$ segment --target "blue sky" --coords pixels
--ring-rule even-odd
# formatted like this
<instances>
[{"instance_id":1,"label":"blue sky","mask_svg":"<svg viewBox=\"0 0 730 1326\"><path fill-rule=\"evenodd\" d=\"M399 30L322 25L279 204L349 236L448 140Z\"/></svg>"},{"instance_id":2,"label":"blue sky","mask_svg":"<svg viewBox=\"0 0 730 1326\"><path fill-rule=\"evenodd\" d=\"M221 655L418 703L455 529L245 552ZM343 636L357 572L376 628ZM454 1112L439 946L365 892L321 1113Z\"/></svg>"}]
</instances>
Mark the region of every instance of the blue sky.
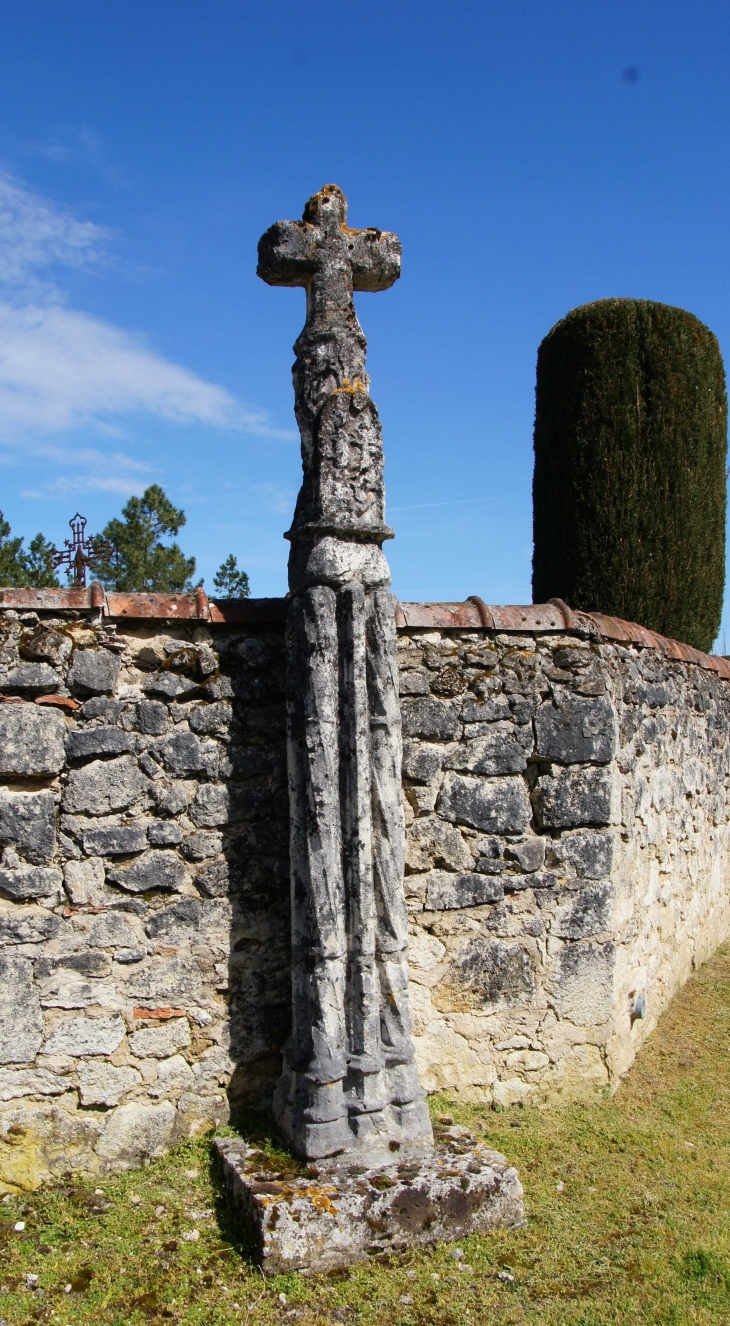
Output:
<instances>
[{"instance_id":1,"label":"blue sky","mask_svg":"<svg viewBox=\"0 0 730 1326\"><path fill-rule=\"evenodd\" d=\"M570 307L605 296L638 296L688 307L730 345L728 214L730 210L730 5L715 2L435 3L425 0L349 6L186 0L82 0L5 0L0 67L0 504L17 534L43 531L58 543L78 506L97 530L132 492L158 481L189 516L180 540L210 586L217 565L232 550L247 570L256 596L285 592L287 544L283 540L300 480L290 381L291 347L305 315L302 291L269 289L255 277L256 240L275 219L299 216L306 198L326 181L340 184L350 200L350 224L395 229L404 243L403 279L389 292L359 296L358 309L368 340L372 389L384 422L393 585L400 598L459 599L476 592L490 602L530 602L533 373L538 341Z\"/></svg>"}]
</instances>

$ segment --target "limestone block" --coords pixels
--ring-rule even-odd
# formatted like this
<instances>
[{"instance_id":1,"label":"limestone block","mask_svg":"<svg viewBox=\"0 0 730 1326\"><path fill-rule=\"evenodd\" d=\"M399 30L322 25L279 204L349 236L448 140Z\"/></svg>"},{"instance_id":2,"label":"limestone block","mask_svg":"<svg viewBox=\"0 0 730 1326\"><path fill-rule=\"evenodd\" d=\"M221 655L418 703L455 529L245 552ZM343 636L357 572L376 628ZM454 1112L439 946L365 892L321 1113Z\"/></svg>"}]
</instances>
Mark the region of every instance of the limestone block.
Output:
<instances>
[{"instance_id":1,"label":"limestone block","mask_svg":"<svg viewBox=\"0 0 730 1326\"><path fill-rule=\"evenodd\" d=\"M212 831L200 831L189 836L183 841L182 850L186 858L192 861L198 861L217 856L222 851L223 841L220 833Z\"/></svg>"},{"instance_id":2,"label":"limestone block","mask_svg":"<svg viewBox=\"0 0 730 1326\"><path fill-rule=\"evenodd\" d=\"M491 724L485 734L464 740L453 748L444 761L444 768L490 776L522 772L527 766L527 757L531 754L534 742L531 726L515 727L512 723L496 722Z\"/></svg>"},{"instance_id":3,"label":"limestone block","mask_svg":"<svg viewBox=\"0 0 730 1326\"><path fill-rule=\"evenodd\" d=\"M612 783L610 770L602 768L558 769L554 775L542 775L538 780L534 794L534 801L537 818L542 827L559 828L608 824L611 818Z\"/></svg>"},{"instance_id":4,"label":"limestone block","mask_svg":"<svg viewBox=\"0 0 730 1326\"><path fill-rule=\"evenodd\" d=\"M611 924L615 890L610 881L588 883L579 892L572 894L564 906L557 908L551 924L551 933L567 939L580 939L589 938L609 929Z\"/></svg>"},{"instance_id":5,"label":"limestone block","mask_svg":"<svg viewBox=\"0 0 730 1326\"><path fill-rule=\"evenodd\" d=\"M179 845L182 840L182 833L179 825L173 821L153 821L147 824L147 837L150 845L158 847Z\"/></svg>"},{"instance_id":6,"label":"limestone block","mask_svg":"<svg viewBox=\"0 0 730 1326\"><path fill-rule=\"evenodd\" d=\"M498 695L478 703L465 699L461 708L461 716L464 723L469 725L477 723L491 723L501 720L510 720L512 716L509 701L505 695ZM467 729L465 736L471 735Z\"/></svg>"},{"instance_id":7,"label":"limestone block","mask_svg":"<svg viewBox=\"0 0 730 1326\"><path fill-rule=\"evenodd\" d=\"M229 885L229 867L227 861L216 861L199 869L195 880L196 884L210 897L222 897L228 893Z\"/></svg>"},{"instance_id":8,"label":"limestone block","mask_svg":"<svg viewBox=\"0 0 730 1326\"><path fill-rule=\"evenodd\" d=\"M8 671L0 682L0 690L25 690L38 694L57 691L60 685L60 675L44 661L43 663L22 663Z\"/></svg>"},{"instance_id":9,"label":"limestone block","mask_svg":"<svg viewBox=\"0 0 730 1326\"><path fill-rule=\"evenodd\" d=\"M50 628L40 627L30 638L26 638L24 645L24 652L31 656L56 666L64 662L70 656L73 646L73 641L71 637L63 632Z\"/></svg>"},{"instance_id":10,"label":"limestone block","mask_svg":"<svg viewBox=\"0 0 730 1326\"><path fill-rule=\"evenodd\" d=\"M84 719L103 718L107 724L112 725L117 723L123 711L123 706L121 701L105 695L97 695L85 700L81 707L80 714Z\"/></svg>"},{"instance_id":11,"label":"limestone block","mask_svg":"<svg viewBox=\"0 0 730 1326\"><path fill-rule=\"evenodd\" d=\"M15 905L3 907L0 903L0 946L20 944L38 944L53 940L60 934L63 924L60 918L44 908L32 906L22 907Z\"/></svg>"},{"instance_id":12,"label":"limestone block","mask_svg":"<svg viewBox=\"0 0 730 1326\"><path fill-rule=\"evenodd\" d=\"M136 724L139 731L149 735L162 735L166 730L169 722L167 706L160 701L150 700L137 702L136 709Z\"/></svg>"},{"instance_id":13,"label":"limestone block","mask_svg":"<svg viewBox=\"0 0 730 1326\"><path fill-rule=\"evenodd\" d=\"M60 1105L23 1102L6 1106L0 1112L0 1189L12 1192L32 1191L75 1169L87 1174L98 1171L98 1162L94 1154L94 1147L105 1120L95 1113L79 1112L71 1113Z\"/></svg>"},{"instance_id":14,"label":"limestone block","mask_svg":"<svg viewBox=\"0 0 730 1326\"><path fill-rule=\"evenodd\" d=\"M58 1075L45 1069L20 1069L2 1068L0 1072L0 1101L4 1102L31 1095L36 1096L60 1095L68 1090L69 1082L67 1077Z\"/></svg>"},{"instance_id":15,"label":"limestone block","mask_svg":"<svg viewBox=\"0 0 730 1326\"><path fill-rule=\"evenodd\" d=\"M0 844L12 844L27 861L36 864L43 864L51 861L55 847L55 804L51 792L17 793L2 791L0 795Z\"/></svg>"},{"instance_id":16,"label":"limestone block","mask_svg":"<svg viewBox=\"0 0 730 1326\"><path fill-rule=\"evenodd\" d=\"M168 672L159 672L144 681L143 688L147 694L158 695L163 695L169 699L179 700L194 693L199 690L199 685L185 677Z\"/></svg>"},{"instance_id":17,"label":"limestone block","mask_svg":"<svg viewBox=\"0 0 730 1326\"><path fill-rule=\"evenodd\" d=\"M94 1062L81 1066L79 1073L79 1091L80 1101L83 1106L101 1106L112 1107L118 1105L121 1099L131 1091L142 1085L142 1074L132 1067L117 1067L105 1062Z\"/></svg>"},{"instance_id":18,"label":"limestone block","mask_svg":"<svg viewBox=\"0 0 730 1326\"><path fill-rule=\"evenodd\" d=\"M119 676L121 664L119 657L106 649L76 649L67 677L69 687L78 691L94 694L112 693L116 687Z\"/></svg>"},{"instance_id":19,"label":"limestone block","mask_svg":"<svg viewBox=\"0 0 730 1326\"><path fill-rule=\"evenodd\" d=\"M64 879L66 890L72 903L77 906L102 905L106 899L105 892L105 874L103 861L98 857L92 857L85 860L69 860L64 867Z\"/></svg>"},{"instance_id":20,"label":"limestone block","mask_svg":"<svg viewBox=\"0 0 730 1326\"><path fill-rule=\"evenodd\" d=\"M131 893L141 893L157 889L169 891L179 891L191 882L189 873L175 851L162 849L149 849L130 863L107 869L108 880Z\"/></svg>"},{"instance_id":21,"label":"limestone block","mask_svg":"<svg viewBox=\"0 0 730 1326\"><path fill-rule=\"evenodd\" d=\"M566 834L559 839L550 841L549 862L552 865L570 864L578 876L587 878L600 879L610 875L613 868L614 846L614 834L602 832Z\"/></svg>"},{"instance_id":22,"label":"limestone block","mask_svg":"<svg viewBox=\"0 0 730 1326\"><path fill-rule=\"evenodd\" d=\"M177 777L184 777L193 774L206 774L212 777L217 773L217 750L213 742L201 743L197 735L191 732L175 732L155 742L154 752L161 761L167 772Z\"/></svg>"},{"instance_id":23,"label":"limestone block","mask_svg":"<svg viewBox=\"0 0 730 1326\"><path fill-rule=\"evenodd\" d=\"M475 935L453 954L444 990L434 992L434 1000L439 1007L443 1005L446 1011L461 1011L465 1007L512 1006L531 1001L535 993L535 981L530 958L521 945Z\"/></svg>"},{"instance_id":24,"label":"limestone block","mask_svg":"<svg viewBox=\"0 0 730 1326\"><path fill-rule=\"evenodd\" d=\"M440 815L451 821L464 823L476 829L494 833L522 833L530 822L531 812L530 800L524 780L520 777L497 777L488 779L449 773L445 777L437 807Z\"/></svg>"},{"instance_id":25,"label":"limestone block","mask_svg":"<svg viewBox=\"0 0 730 1326\"><path fill-rule=\"evenodd\" d=\"M91 948L134 948L138 942L138 936L126 918L120 912L108 912L96 918L88 935L87 942Z\"/></svg>"},{"instance_id":26,"label":"limestone block","mask_svg":"<svg viewBox=\"0 0 730 1326\"><path fill-rule=\"evenodd\" d=\"M24 704L3 704L0 708L0 774L26 776L55 775L63 768L65 757L64 745L65 725L63 716L58 710L28 703Z\"/></svg>"},{"instance_id":27,"label":"limestone block","mask_svg":"<svg viewBox=\"0 0 730 1326\"><path fill-rule=\"evenodd\" d=\"M189 726L194 733L222 737L226 737L229 732L233 716L232 704L224 700L216 702L202 705L192 711L189 718Z\"/></svg>"},{"instance_id":28,"label":"limestone block","mask_svg":"<svg viewBox=\"0 0 730 1326\"><path fill-rule=\"evenodd\" d=\"M59 892L63 885L63 876L60 868L23 865L8 869L0 868L0 891L18 901L24 901L36 898L48 898Z\"/></svg>"},{"instance_id":29,"label":"limestone block","mask_svg":"<svg viewBox=\"0 0 730 1326\"><path fill-rule=\"evenodd\" d=\"M228 823L231 810L231 797L229 788L222 784L202 784L190 809L190 817L199 828L213 828Z\"/></svg>"},{"instance_id":30,"label":"limestone block","mask_svg":"<svg viewBox=\"0 0 730 1326\"><path fill-rule=\"evenodd\" d=\"M413 696L428 695L430 691L430 675L424 668L400 672L399 683L399 692L401 696Z\"/></svg>"},{"instance_id":31,"label":"limestone block","mask_svg":"<svg viewBox=\"0 0 730 1326\"><path fill-rule=\"evenodd\" d=\"M97 727L95 728L77 728L68 733L66 740L66 751L70 759L78 759L96 756L124 754L131 750L131 744L128 735L117 727Z\"/></svg>"},{"instance_id":32,"label":"limestone block","mask_svg":"<svg viewBox=\"0 0 730 1326\"><path fill-rule=\"evenodd\" d=\"M460 724L457 710L448 701L440 700L430 696L407 699L402 703L402 725L403 735L407 737L420 737L428 739L447 740L459 736Z\"/></svg>"},{"instance_id":33,"label":"limestone block","mask_svg":"<svg viewBox=\"0 0 730 1326\"><path fill-rule=\"evenodd\" d=\"M410 870L426 870L435 865L441 865L454 870L468 871L472 869L474 857L472 851L459 830L451 824L435 816L414 820L406 836L406 864Z\"/></svg>"},{"instance_id":34,"label":"limestone block","mask_svg":"<svg viewBox=\"0 0 730 1326\"><path fill-rule=\"evenodd\" d=\"M161 1004L180 1007L191 1001L199 1003L203 989L201 970L192 958L151 958L144 964L133 968L124 984L124 990L127 998L142 1001L157 1001Z\"/></svg>"},{"instance_id":35,"label":"limestone block","mask_svg":"<svg viewBox=\"0 0 730 1326\"><path fill-rule=\"evenodd\" d=\"M33 963L25 957L0 955L0 1064L25 1063L32 1061L39 1049L42 1041L43 1019L39 999L33 984Z\"/></svg>"},{"instance_id":36,"label":"limestone block","mask_svg":"<svg viewBox=\"0 0 730 1326\"><path fill-rule=\"evenodd\" d=\"M611 1015L613 1000L613 983L616 958L616 946L611 942L603 944L588 941L568 944L560 951L549 981L550 998L560 1016L580 1026L589 1026L605 1022Z\"/></svg>"},{"instance_id":37,"label":"limestone block","mask_svg":"<svg viewBox=\"0 0 730 1326\"><path fill-rule=\"evenodd\" d=\"M152 939L158 940L171 939L176 942L188 937L200 928L203 910L202 905L197 898L186 897L154 913L146 922L145 929L148 936Z\"/></svg>"},{"instance_id":38,"label":"limestone block","mask_svg":"<svg viewBox=\"0 0 730 1326\"><path fill-rule=\"evenodd\" d=\"M404 776L415 782L426 784L430 783L439 773L443 763L445 752L444 746L428 745L416 740L408 740L404 743L403 752L403 772Z\"/></svg>"},{"instance_id":39,"label":"limestone block","mask_svg":"<svg viewBox=\"0 0 730 1326\"><path fill-rule=\"evenodd\" d=\"M118 1107L110 1116L96 1147L97 1154L109 1169L120 1171L139 1166L146 1159L155 1159L164 1155L172 1141L176 1115L175 1106L166 1101L158 1105L148 1105L134 1102Z\"/></svg>"},{"instance_id":40,"label":"limestone block","mask_svg":"<svg viewBox=\"0 0 730 1326\"><path fill-rule=\"evenodd\" d=\"M90 855L108 856L138 853L144 850L147 845L147 840L144 826L135 825L92 828L83 834L84 851Z\"/></svg>"},{"instance_id":41,"label":"limestone block","mask_svg":"<svg viewBox=\"0 0 730 1326\"><path fill-rule=\"evenodd\" d=\"M615 756L617 744L617 724L613 706L607 697L585 698L555 686L553 700L543 703L538 709L535 722L537 741L536 752L540 757L566 764L594 762L607 763Z\"/></svg>"},{"instance_id":42,"label":"limestone block","mask_svg":"<svg viewBox=\"0 0 730 1326\"><path fill-rule=\"evenodd\" d=\"M158 1074L156 1082L148 1088L148 1095L154 1099L173 1096L177 1098L183 1091L192 1089L195 1084L195 1079L192 1071L184 1058L178 1054L171 1058L162 1060L158 1065Z\"/></svg>"},{"instance_id":43,"label":"limestone block","mask_svg":"<svg viewBox=\"0 0 730 1326\"><path fill-rule=\"evenodd\" d=\"M120 1016L97 1018L85 1017L64 1019L56 1024L45 1046L45 1054L65 1054L76 1057L82 1057L112 1054L123 1041L125 1034L125 1024Z\"/></svg>"},{"instance_id":44,"label":"limestone block","mask_svg":"<svg viewBox=\"0 0 730 1326\"><path fill-rule=\"evenodd\" d=\"M479 906L501 900L504 896L503 886L496 877L480 874L453 874L441 871L433 871L428 878L426 905L427 910L448 910Z\"/></svg>"},{"instance_id":45,"label":"limestone block","mask_svg":"<svg viewBox=\"0 0 730 1326\"><path fill-rule=\"evenodd\" d=\"M186 808L194 797L198 786L196 782L188 780L180 780L170 785L153 783L150 789L161 813L173 816L178 814Z\"/></svg>"},{"instance_id":46,"label":"limestone block","mask_svg":"<svg viewBox=\"0 0 730 1326\"><path fill-rule=\"evenodd\" d=\"M177 1056L177 1052L190 1046L191 1041L189 1024L186 1018L181 1017L172 1019L158 1026L143 1027L129 1036L129 1045L132 1052L137 1058L167 1059L171 1056Z\"/></svg>"},{"instance_id":47,"label":"limestone block","mask_svg":"<svg viewBox=\"0 0 730 1326\"><path fill-rule=\"evenodd\" d=\"M516 861L523 872L530 873L540 870L545 861L546 841L544 837L532 837L520 843L510 843L505 846L504 852L507 860Z\"/></svg>"},{"instance_id":48,"label":"limestone block","mask_svg":"<svg viewBox=\"0 0 730 1326\"><path fill-rule=\"evenodd\" d=\"M98 760L81 768L72 770L69 775L64 797L64 809L71 813L83 812L94 815L103 815L125 809L134 803L149 788L149 782L139 768L136 760L131 754L107 761Z\"/></svg>"}]
</instances>

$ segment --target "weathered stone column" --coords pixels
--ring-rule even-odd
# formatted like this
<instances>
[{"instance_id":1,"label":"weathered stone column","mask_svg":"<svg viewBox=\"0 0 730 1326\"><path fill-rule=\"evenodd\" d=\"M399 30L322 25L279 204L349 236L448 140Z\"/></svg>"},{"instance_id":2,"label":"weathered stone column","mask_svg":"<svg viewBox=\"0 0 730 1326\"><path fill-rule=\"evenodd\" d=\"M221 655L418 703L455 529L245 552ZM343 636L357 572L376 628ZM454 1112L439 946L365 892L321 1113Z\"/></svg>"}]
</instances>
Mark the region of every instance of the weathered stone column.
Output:
<instances>
[{"instance_id":1,"label":"weathered stone column","mask_svg":"<svg viewBox=\"0 0 730 1326\"><path fill-rule=\"evenodd\" d=\"M366 342L354 311L353 290L386 290L400 275L401 245L395 235L373 229L358 231L346 226L346 201L338 187L329 184L307 202L301 222L277 222L260 240L258 273L268 284L305 287L307 295L306 324L295 346L295 409L302 441L303 481L290 532L289 585L293 597L287 625L292 914L292 1034L284 1048L284 1067L274 1102L278 1123L296 1150L308 1158L360 1154L371 1164L392 1162L395 1154L422 1152L432 1145L431 1125L415 1068L408 997L407 918L403 889L404 828L401 801L401 737L393 595L382 543L393 534L385 522L381 427L365 368Z\"/></svg>"}]
</instances>

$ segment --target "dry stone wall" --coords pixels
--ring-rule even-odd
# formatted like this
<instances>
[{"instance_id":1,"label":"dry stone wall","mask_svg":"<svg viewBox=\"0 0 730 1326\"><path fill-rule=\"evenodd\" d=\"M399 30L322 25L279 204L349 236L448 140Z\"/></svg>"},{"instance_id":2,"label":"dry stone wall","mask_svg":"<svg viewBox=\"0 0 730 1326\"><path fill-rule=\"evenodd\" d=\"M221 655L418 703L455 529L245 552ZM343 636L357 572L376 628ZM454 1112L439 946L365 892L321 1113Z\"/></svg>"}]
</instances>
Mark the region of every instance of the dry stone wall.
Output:
<instances>
[{"instance_id":1,"label":"dry stone wall","mask_svg":"<svg viewBox=\"0 0 730 1326\"><path fill-rule=\"evenodd\" d=\"M226 1118L232 1106L271 1095L290 1018L287 790L283 626L114 621L97 614L10 611L0 611L0 1188L29 1188L69 1169L97 1172L129 1167ZM506 1105L531 1094L550 1102L614 1085L679 984L730 932L727 808L730 686L698 664L664 658L654 649L607 643L589 623L586 629L525 636L493 630L400 629L400 649L412 998L422 1084Z\"/></svg>"}]
</instances>

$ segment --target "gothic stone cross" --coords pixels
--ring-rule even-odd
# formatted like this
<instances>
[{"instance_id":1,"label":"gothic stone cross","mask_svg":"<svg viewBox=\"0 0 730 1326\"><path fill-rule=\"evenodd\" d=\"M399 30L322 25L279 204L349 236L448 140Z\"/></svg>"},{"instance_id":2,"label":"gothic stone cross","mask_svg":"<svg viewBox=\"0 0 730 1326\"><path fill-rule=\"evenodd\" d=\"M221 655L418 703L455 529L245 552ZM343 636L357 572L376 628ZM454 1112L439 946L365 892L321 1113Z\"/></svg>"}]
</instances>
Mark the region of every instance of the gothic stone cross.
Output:
<instances>
[{"instance_id":1,"label":"gothic stone cross","mask_svg":"<svg viewBox=\"0 0 730 1326\"><path fill-rule=\"evenodd\" d=\"M302 439L303 482L292 526L289 574L292 597L287 621L288 735L292 917L292 1034L283 1049L284 1064L274 1103L279 1124L295 1149L309 1158L358 1155L375 1164L431 1146L432 1133L414 1062L408 994L407 917L403 888L404 830L400 788L401 738L393 596L382 541L393 534L385 524L381 428L365 368L366 342L355 313L352 290L385 290L400 273L400 244L396 236L375 230L356 231L346 227L346 202L339 188L329 184L307 203L302 222L278 222L259 243L259 275L270 284L307 288L307 322L295 346L295 408Z\"/></svg>"}]
</instances>

